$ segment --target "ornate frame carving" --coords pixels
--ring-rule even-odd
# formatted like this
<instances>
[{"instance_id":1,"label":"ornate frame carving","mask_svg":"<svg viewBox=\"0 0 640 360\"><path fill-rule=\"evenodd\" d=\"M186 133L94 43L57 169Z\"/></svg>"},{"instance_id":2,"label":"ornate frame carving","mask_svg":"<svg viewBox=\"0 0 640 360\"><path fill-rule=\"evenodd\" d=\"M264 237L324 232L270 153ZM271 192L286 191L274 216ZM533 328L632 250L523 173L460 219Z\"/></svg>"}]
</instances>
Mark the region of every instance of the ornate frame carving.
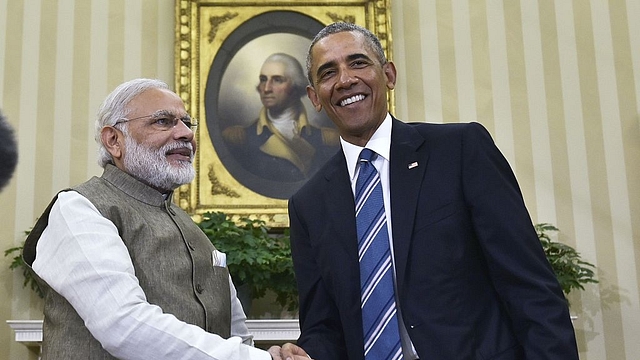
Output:
<instances>
[{"instance_id":1,"label":"ornate frame carving","mask_svg":"<svg viewBox=\"0 0 640 360\"><path fill-rule=\"evenodd\" d=\"M348 21L367 27L379 37L387 55L391 60L390 0L347 0L339 1L280 0L236 0L176 0L175 17L175 87L192 116L200 119L196 135L198 150L195 161L196 178L191 184L183 186L176 191L175 200L180 206L195 217L207 211L222 211L233 217L246 216L263 219L271 227L288 227L287 200L259 193L236 180L221 159L221 148L213 140L215 136L213 108L216 100L208 100L210 116L207 120L207 96L225 91L219 84L235 54L250 41L266 35L301 36L309 41L324 25L337 21ZM389 96L390 109L395 108L392 92ZM217 76L217 82L212 82L211 76ZM257 71L255 77L257 84Z\"/></svg>"}]
</instances>

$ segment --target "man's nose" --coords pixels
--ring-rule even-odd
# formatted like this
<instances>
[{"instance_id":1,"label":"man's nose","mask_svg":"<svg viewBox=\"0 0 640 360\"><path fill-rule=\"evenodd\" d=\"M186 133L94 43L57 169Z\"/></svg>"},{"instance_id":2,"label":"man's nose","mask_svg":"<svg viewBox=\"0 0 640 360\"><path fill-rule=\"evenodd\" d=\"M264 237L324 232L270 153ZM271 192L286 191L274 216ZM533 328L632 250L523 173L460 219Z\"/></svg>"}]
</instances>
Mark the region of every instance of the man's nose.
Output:
<instances>
[{"instance_id":1,"label":"man's nose","mask_svg":"<svg viewBox=\"0 0 640 360\"><path fill-rule=\"evenodd\" d=\"M269 92L272 91L272 85L273 87L272 80L273 79L270 79L265 82L264 90L265 92Z\"/></svg>"},{"instance_id":2,"label":"man's nose","mask_svg":"<svg viewBox=\"0 0 640 360\"><path fill-rule=\"evenodd\" d=\"M353 73L350 69L346 67L343 67L339 69L338 76L338 86L344 88L348 88L350 87L358 81L357 77L355 77Z\"/></svg>"},{"instance_id":3,"label":"man's nose","mask_svg":"<svg viewBox=\"0 0 640 360\"><path fill-rule=\"evenodd\" d=\"M178 121L176 125L172 128L172 131L174 135L174 138L179 139L183 139L187 141L191 141L194 137L194 130L188 126L182 121Z\"/></svg>"}]
</instances>

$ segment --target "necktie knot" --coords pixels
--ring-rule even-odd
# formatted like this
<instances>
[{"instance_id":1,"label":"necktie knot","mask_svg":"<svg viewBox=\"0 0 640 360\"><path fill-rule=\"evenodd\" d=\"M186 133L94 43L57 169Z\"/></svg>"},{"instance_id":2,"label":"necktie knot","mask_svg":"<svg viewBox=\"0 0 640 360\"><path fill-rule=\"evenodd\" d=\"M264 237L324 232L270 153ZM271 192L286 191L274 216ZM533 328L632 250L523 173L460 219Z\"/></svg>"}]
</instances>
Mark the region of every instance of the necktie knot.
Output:
<instances>
[{"instance_id":1,"label":"necktie knot","mask_svg":"<svg viewBox=\"0 0 640 360\"><path fill-rule=\"evenodd\" d=\"M373 163L378 154L370 149L364 148L359 155L359 174L356 183L356 199L360 198L364 195L363 191L373 190L375 185L379 184L379 175Z\"/></svg>"},{"instance_id":2,"label":"necktie knot","mask_svg":"<svg viewBox=\"0 0 640 360\"><path fill-rule=\"evenodd\" d=\"M375 160L378 154L372 150L367 148L364 148L361 152L359 158L362 162L362 160L366 161L371 162Z\"/></svg>"}]
</instances>

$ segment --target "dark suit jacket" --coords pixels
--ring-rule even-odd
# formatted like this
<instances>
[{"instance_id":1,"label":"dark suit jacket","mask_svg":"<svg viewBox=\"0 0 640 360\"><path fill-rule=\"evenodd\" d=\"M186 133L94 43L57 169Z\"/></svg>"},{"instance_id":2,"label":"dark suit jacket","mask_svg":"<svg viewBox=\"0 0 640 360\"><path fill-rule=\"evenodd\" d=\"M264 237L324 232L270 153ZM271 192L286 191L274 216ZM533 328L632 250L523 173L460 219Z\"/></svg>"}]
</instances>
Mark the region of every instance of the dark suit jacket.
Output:
<instances>
[{"instance_id":1,"label":"dark suit jacket","mask_svg":"<svg viewBox=\"0 0 640 360\"><path fill-rule=\"evenodd\" d=\"M421 359L448 359L455 360L578 359L575 337L564 296L540 245L515 178L507 162L494 144L488 132L480 124L406 124L393 119L390 164L391 211L398 294L404 324ZM289 200L292 252L300 296L301 335L298 342L315 360L363 359L363 335L361 323L358 256L353 196L343 153L339 152ZM415 161L418 167L408 168Z\"/></svg>"}]
</instances>

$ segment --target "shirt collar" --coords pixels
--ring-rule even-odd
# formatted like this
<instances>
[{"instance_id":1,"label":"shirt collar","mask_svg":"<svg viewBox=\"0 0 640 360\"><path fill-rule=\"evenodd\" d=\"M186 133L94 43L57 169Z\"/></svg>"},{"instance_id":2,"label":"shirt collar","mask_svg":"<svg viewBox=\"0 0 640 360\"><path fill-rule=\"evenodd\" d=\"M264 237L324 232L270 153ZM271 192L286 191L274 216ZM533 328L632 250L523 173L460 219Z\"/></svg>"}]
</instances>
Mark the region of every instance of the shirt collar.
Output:
<instances>
[{"instance_id":1,"label":"shirt collar","mask_svg":"<svg viewBox=\"0 0 640 360\"><path fill-rule=\"evenodd\" d=\"M386 160L389 161L392 122L390 114L388 112L386 117L365 146L365 148L369 148ZM341 136L340 138L341 144L346 161L350 178L353 183L356 172L359 155L363 148L345 141Z\"/></svg>"},{"instance_id":2,"label":"shirt collar","mask_svg":"<svg viewBox=\"0 0 640 360\"><path fill-rule=\"evenodd\" d=\"M154 206L162 206L166 202L171 204L171 201L173 192L166 193L162 193L150 186L142 182L131 175L113 165L112 163L108 163L105 167L101 177L106 181L125 193L141 202Z\"/></svg>"},{"instance_id":3,"label":"shirt collar","mask_svg":"<svg viewBox=\"0 0 640 360\"><path fill-rule=\"evenodd\" d=\"M294 105L295 113L294 119L296 122L298 131L301 133L303 129L309 126L309 121L306 114L306 111L304 111L304 105L300 102ZM268 110L263 107L260 112L256 125L256 131L257 135L261 135L265 127L269 129L273 134L274 130L267 114Z\"/></svg>"}]
</instances>

